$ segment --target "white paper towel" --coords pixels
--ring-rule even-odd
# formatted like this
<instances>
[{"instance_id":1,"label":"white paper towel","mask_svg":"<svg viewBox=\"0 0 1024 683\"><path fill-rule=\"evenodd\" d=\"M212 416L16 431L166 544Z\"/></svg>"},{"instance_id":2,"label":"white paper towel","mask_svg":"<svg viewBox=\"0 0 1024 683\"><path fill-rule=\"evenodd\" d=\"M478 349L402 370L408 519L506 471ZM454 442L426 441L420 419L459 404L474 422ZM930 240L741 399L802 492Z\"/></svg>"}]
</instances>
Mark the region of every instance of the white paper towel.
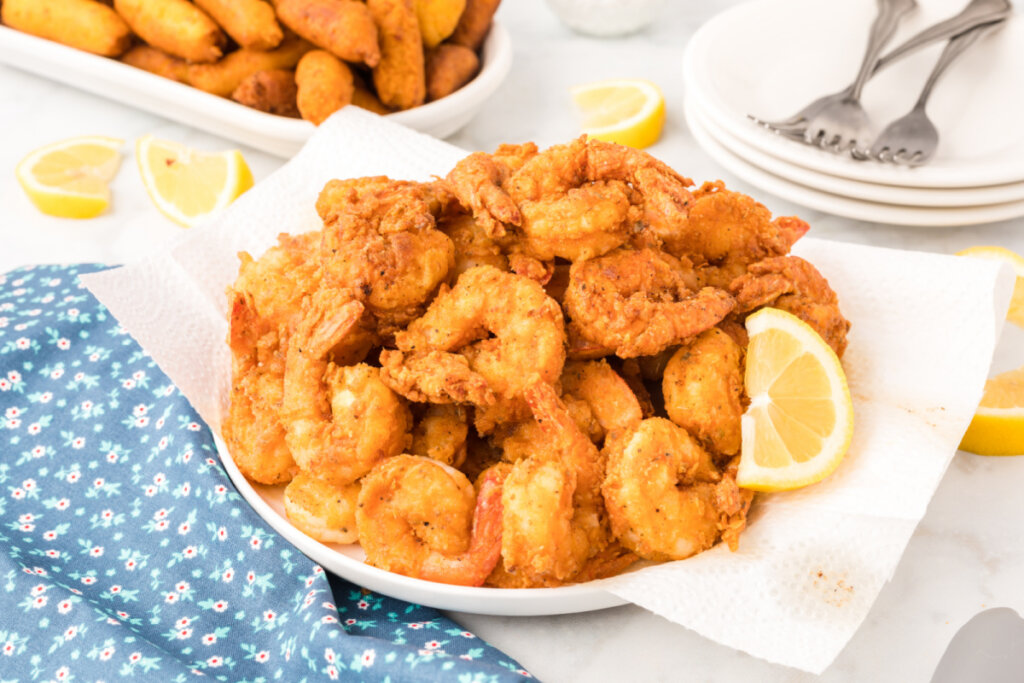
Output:
<instances>
[{"instance_id":1,"label":"white paper towel","mask_svg":"<svg viewBox=\"0 0 1024 683\"><path fill-rule=\"evenodd\" d=\"M1012 273L991 262L804 239L793 250L816 264L833 285L852 326L844 362L854 402L855 433L849 453L837 471L823 483L794 492L758 496L737 553L720 546L685 561L654 566L603 582L609 591L713 639L765 659L820 674L852 637L897 563L951 459L980 397L1012 287ZM150 257L121 268L83 276L84 283L146 349L218 434L230 387L225 290L237 275L237 251L261 254L281 232L297 233L320 228L314 201L327 179L376 175L418 180L445 174L466 152L349 106L327 121L293 160L242 197L213 221L186 233Z\"/></svg>"}]
</instances>

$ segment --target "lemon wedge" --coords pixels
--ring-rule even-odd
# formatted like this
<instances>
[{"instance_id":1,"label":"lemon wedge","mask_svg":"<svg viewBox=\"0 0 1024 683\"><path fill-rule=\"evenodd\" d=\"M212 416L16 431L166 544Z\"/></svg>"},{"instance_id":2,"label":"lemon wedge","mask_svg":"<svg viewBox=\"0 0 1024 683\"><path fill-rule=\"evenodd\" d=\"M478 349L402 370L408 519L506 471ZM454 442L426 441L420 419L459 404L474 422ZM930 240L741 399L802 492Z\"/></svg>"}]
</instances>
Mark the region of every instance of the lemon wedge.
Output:
<instances>
[{"instance_id":1,"label":"lemon wedge","mask_svg":"<svg viewBox=\"0 0 1024 683\"><path fill-rule=\"evenodd\" d=\"M573 87L570 92L576 106L583 116L583 132L596 139L617 143L640 149L654 144L660 136L665 121L665 103L661 90L653 83L641 80L606 80Z\"/></svg>"},{"instance_id":2,"label":"lemon wedge","mask_svg":"<svg viewBox=\"0 0 1024 683\"><path fill-rule=\"evenodd\" d=\"M82 136L53 143L31 152L16 166L16 177L29 198L40 211L51 216L82 219L96 217L107 209L110 202L109 183L116 174L120 163L120 149L124 140L99 136Z\"/></svg>"},{"instance_id":3,"label":"lemon wedge","mask_svg":"<svg viewBox=\"0 0 1024 683\"><path fill-rule=\"evenodd\" d=\"M1008 263L1014 268L1017 276L1007 316L1007 320L1019 326L1024 327L1024 257L1008 249L997 246L975 246L958 252L957 255L998 260Z\"/></svg>"},{"instance_id":4,"label":"lemon wedge","mask_svg":"<svg viewBox=\"0 0 1024 683\"><path fill-rule=\"evenodd\" d=\"M790 490L820 481L836 469L848 449L853 433L853 408L845 375L838 357L814 329L792 314L774 308L764 308L746 319L749 338L745 375L745 388L751 402L742 419L742 448L736 482L742 487L762 491Z\"/></svg>"},{"instance_id":5,"label":"lemon wedge","mask_svg":"<svg viewBox=\"0 0 1024 683\"><path fill-rule=\"evenodd\" d=\"M228 205L253 185L253 177L240 151L232 150L215 153L207 153L192 149L177 143L157 139L150 135L137 140L136 157L143 182L154 204L167 217L186 227L190 227L206 216Z\"/></svg>"},{"instance_id":6,"label":"lemon wedge","mask_svg":"<svg viewBox=\"0 0 1024 683\"><path fill-rule=\"evenodd\" d=\"M1024 455L1024 366L1015 370L1001 374L987 381L981 403L960 444L960 449L982 455Z\"/></svg>"}]
</instances>

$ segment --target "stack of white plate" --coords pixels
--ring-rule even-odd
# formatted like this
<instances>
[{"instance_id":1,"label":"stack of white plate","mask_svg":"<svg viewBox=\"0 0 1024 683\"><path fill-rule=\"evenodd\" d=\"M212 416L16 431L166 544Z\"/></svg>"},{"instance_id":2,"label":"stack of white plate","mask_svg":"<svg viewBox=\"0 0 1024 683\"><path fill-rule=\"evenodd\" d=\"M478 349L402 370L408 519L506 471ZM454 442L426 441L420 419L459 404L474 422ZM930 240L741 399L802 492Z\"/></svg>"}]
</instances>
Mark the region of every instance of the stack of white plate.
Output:
<instances>
[{"instance_id":1,"label":"stack of white plate","mask_svg":"<svg viewBox=\"0 0 1024 683\"><path fill-rule=\"evenodd\" d=\"M819 96L845 88L856 74L877 5L871 0L823 3L819 0L757 0L736 6L710 20L692 38L685 53L686 115L692 134L708 154L734 175L775 195L818 210L872 222L922 226L947 226L985 223L1024 215L1024 20L1015 13L1000 30L982 39L950 67L929 101L928 113L940 132L939 150L928 165L911 168L835 155L770 132L751 121L747 114L770 120L785 118ZM864 90L862 102L877 130L910 110L943 45L935 45L904 59L874 77ZM890 47L961 9L965 0L929 0L903 21Z\"/></svg>"}]
</instances>

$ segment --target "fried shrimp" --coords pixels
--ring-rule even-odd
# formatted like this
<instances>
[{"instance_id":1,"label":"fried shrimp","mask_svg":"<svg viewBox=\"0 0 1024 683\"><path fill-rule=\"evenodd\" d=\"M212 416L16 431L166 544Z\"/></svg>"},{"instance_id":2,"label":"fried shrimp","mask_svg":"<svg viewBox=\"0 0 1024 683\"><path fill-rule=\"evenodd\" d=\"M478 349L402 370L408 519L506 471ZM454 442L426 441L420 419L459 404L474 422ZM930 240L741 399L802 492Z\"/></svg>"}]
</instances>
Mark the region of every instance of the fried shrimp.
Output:
<instances>
[{"instance_id":1,"label":"fried shrimp","mask_svg":"<svg viewBox=\"0 0 1024 683\"><path fill-rule=\"evenodd\" d=\"M643 558L660 561L684 559L709 548L718 540L723 529L735 528L740 518L745 518L750 496L742 494L731 476L722 476L715 468L710 456L682 429L664 418L649 418L607 446L607 473L602 490L614 535L625 546Z\"/></svg>"},{"instance_id":2,"label":"fried shrimp","mask_svg":"<svg viewBox=\"0 0 1024 683\"><path fill-rule=\"evenodd\" d=\"M810 262L795 256L788 256L767 259L750 265L747 274L736 279L729 287L736 297L739 311L748 312L763 306L772 306L794 314L815 329L841 358L845 350L850 323L841 313L837 296L821 273Z\"/></svg>"},{"instance_id":3,"label":"fried shrimp","mask_svg":"<svg viewBox=\"0 0 1024 683\"><path fill-rule=\"evenodd\" d=\"M287 331L305 293L318 287L319 271L316 259L310 257L310 250L319 240L319 233L296 235L279 235L278 244L256 259L245 252L240 253L239 274L229 291L229 344L232 354L232 397L223 429L224 438L240 470L251 479L268 485L288 481L297 469L285 439L285 432L279 417L281 405L287 348Z\"/></svg>"},{"instance_id":4,"label":"fried shrimp","mask_svg":"<svg viewBox=\"0 0 1024 683\"><path fill-rule=\"evenodd\" d=\"M505 236L505 224L520 225L522 217L515 203L502 188L507 179L526 162L538 154L537 146L531 142L520 145L501 144L493 155L480 152L471 154L458 162L446 178L449 187L462 204L471 211L475 219L489 237L494 238Z\"/></svg>"},{"instance_id":5,"label":"fried shrimp","mask_svg":"<svg viewBox=\"0 0 1024 683\"><path fill-rule=\"evenodd\" d=\"M626 243L641 221L684 221L692 196L687 188L691 181L642 151L584 137L567 144L554 146L538 154L533 147L528 155L509 153L516 148L502 147L493 155L475 154L459 163L448 178L461 202L492 235L500 235L513 226L519 239L517 246L526 255L545 261L558 257L573 261L602 255Z\"/></svg>"},{"instance_id":6,"label":"fried shrimp","mask_svg":"<svg viewBox=\"0 0 1024 683\"><path fill-rule=\"evenodd\" d=\"M702 333L690 343L679 348L665 367L662 382L665 408L671 420L691 434L704 446L717 454L732 455L738 453L741 443L741 419L744 409L742 401L744 384L743 369L743 349L727 334L716 327Z\"/></svg>"},{"instance_id":7,"label":"fried shrimp","mask_svg":"<svg viewBox=\"0 0 1024 683\"><path fill-rule=\"evenodd\" d=\"M651 249L619 250L604 257L573 263L564 303L566 310L582 336L600 346L611 348L622 358L655 355L667 347L678 344L715 325L733 309L735 302L727 292L714 288L704 288L694 292L686 280L687 271L681 263L667 254Z\"/></svg>"},{"instance_id":8,"label":"fried shrimp","mask_svg":"<svg viewBox=\"0 0 1024 683\"><path fill-rule=\"evenodd\" d=\"M358 496L361 487L359 483L340 485L333 484L308 472L299 472L286 487L284 493L284 507L289 520L302 532L320 542L349 544L359 541L355 517Z\"/></svg>"},{"instance_id":9,"label":"fried shrimp","mask_svg":"<svg viewBox=\"0 0 1024 683\"><path fill-rule=\"evenodd\" d=\"M674 255L687 257L700 267L712 285L725 288L734 277L741 275L749 264L763 259L787 254L794 243L807 232L809 225L796 217L780 217L773 220L770 211L764 206L747 195L725 189L721 181L717 183L705 183L695 194L695 199L684 221L655 231L664 242L664 248Z\"/></svg>"},{"instance_id":10,"label":"fried shrimp","mask_svg":"<svg viewBox=\"0 0 1024 683\"><path fill-rule=\"evenodd\" d=\"M443 214L451 198L439 185L393 180L381 176L351 180L332 180L326 185L317 202L317 209L325 224L321 251L325 282L328 286L354 290L376 319L381 333L387 335L404 326L422 313L426 303L454 266L454 245L447 235L435 228L437 217Z\"/></svg>"},{"instance_id":11,"label":"fried shrimp","mask_svg":"<svg viewBox=\"0 0 1024 683\"><path fill-rule=\"evenodd\" d=\"M465 408L455 405L429 404L423 409L413 430L411 450L412 454L427 457L457 468L466 460L466 442L469 430Z\"/></svg>"},{"instance_id":12,"label":"fried shrimp","mask_svg":"<svg viewBox=\"0 0 1024 683\"><path fill-rule=\"evenodd\" d=\"M501 244L488 236L471 215L459 214L440 223L437 227L451 239L455 248L455 259L453 268L449 271L449 281L453 284L459 275L475 266L488 265L503 271L509 271L509 259L503 252Z\"/></svg>"},{"instance_id":13,"label":"fried shrimp","mask_svg":"<svg viewBox=\"0 0 1024 683\"><path fill-rule=\"evenodd\" d=\"M495 397L499 414L484 418L484 431L516 408L510 404L522 397L525 387L536 381L552 383L559 378L565 358L565 331L561 309L536 282L518 275L502 272L491 266L478 266L463 273L452 289L437 295L423 316L395 335L396 346L413 362L422 354L433 352L458 353L467 359L469 368L483 378ZM429 375L414 387L429 397L433 392ZM481 411L477 412L477 428L481 427Z\"/></svg>"},{"instance_id":14,"label":"fried shrimp","mask_svg":"<svg viewBox=\"0 0 1024 683\"><path fill-rule=\"evenodd\" d=\"M481 586L500 558L502 529L502 490L503 470L493 468L481 474L478 493L463 473L429 458L407 455L399 455L382 461L363 480L356 512L360 541L371 565L400 574L443 583L472 586Z\"/></svg>"},{"instance_id":15,"label":"fried shrimp","mask_svg":"<svg viewBox=\"0 0 1024 683\"><path fill-rule=\"evenodd\" d=\"M380 460L398 454L406 447L411 418L403 400L381 381L377 369L364 364L349 366L336 365L327 359L358 326L364 308L359 302L339 300L333 290L322 290L311 301L291 337L286 364L281 415L287 429L286 439L294 458L301 468L335 485L351 483L366 473Z\"/></svg>"},{"instance_id":16,"label":"fried shrimp","mask_svg":"<svg viewBox=\"0 0 1024 683\"><path fill-rule=\"evenodd\" d=\"M502 558L504 573L509 576L503 582L522 586L557 585L572 576L581 566L575 551L577 547L572 524L574 512L573 496L576 486L576 474L560 461L538 457L531 457L516 461L503 485Z\"/></svg>"},{"instance_id":17,"label":"fried shrimp","mask_svg":"<svg viewBox=\"0 0 1024 683\"><path fill-rule=\"evenodd\" d=\"M544 383L535 383L526 389L527 400L540 428L533 454L516 461L506 481L503 497L503 527L502 552L504 576L501 581L508 585L557 585L568 580L583 567L587 560L605 548L608 542L608 530L600 488L603 475L603 463L599 452L587 435L582 432L552 386Z\"/></svg>"},{"instance_id":18,"label":"fried shrimp","mask_svg":"<svg viewBox=\"0 0 1024 683\"><path fill-rule=\"evenodd\" d=\"M231 290L229 344L232 354L232 390L228 412L222 426L222 433L234 461L243 475L257 482L270 485L286 482L295 475L297 467L286 441L285 430L279 415L283 393L286 348L276 326L268 318L259 316L253 296L245 291Z\"/></svg>"},{"instance_id":19,"label":"fried shrimp","mask_svg":"<svg viewBox=\"0 0 1024 683\"><path fill-rule=\"evenodd\" d=\"M586 362L572 361L566 363L560 381L564 393L585 402L601 429L601 437L629 428L640 422L643 417L641 405L633 391L625 380L603 360Z\"/></svg>"}]
</instances>

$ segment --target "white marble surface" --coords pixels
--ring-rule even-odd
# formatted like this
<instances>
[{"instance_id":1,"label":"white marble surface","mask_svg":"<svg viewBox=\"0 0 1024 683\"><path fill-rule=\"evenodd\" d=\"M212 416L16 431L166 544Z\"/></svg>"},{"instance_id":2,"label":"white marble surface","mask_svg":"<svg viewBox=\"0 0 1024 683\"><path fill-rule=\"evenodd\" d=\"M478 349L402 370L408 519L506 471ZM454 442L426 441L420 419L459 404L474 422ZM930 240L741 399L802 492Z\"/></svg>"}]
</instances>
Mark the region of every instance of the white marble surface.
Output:
<instances>
[{"instance_id":1,"label":"white marble surface","mask_svg":"<svg viewBox=\"0 0 1024 683\"><path fill-rule=\"evenodd\" d=\"M541 0L507 0L499 12L515 43L514 67L508 79L476 120L450 140L464 148L488 150L500 143L533 140L542 146L567 140L579 132L566 89L574 84L611 77L642 77L662 85L667 101L668 117L662 140L650 151L697 180L723 178L734 188L754 194L778 214L799 214L811 223L815 237L945 253L976 244L998 244L1024 254L1024 219L957 229L899 228L834 217L793 205L742 183L711 161L696 145L683 120L680 64L687 39L703 21L733 2L665 3L660 20L648 30L623 39L597 41L565 30ZM896 571L854 639L820 679L828 681L928 681L945 647L960 625L985 608L1007 606L1024 614L1024 545L1021 530L1024 519L1024 458L983 458L958 453ZM81 134L103 134L131 140L148 133L212 150L235 146L227 141L7 67L0 67L0 272L25 264L93 261L119 264L147 252L180 230L152 208L129 156L113 185L114 205L106 215L89 221L73 222L41 216L30 204L13 179L13 166L29 151L50 141ZM585 614L537 618L503 618L455 613L454 618L515 657L541 681L692 680L804 681L817 678L740 654L633 606ZM1001 346L996 367L1001 370L1024 363L1024 333L1010 331ZM244 149L257 181L277 168L283 160Z\"/></svg>"}]
</instances>

